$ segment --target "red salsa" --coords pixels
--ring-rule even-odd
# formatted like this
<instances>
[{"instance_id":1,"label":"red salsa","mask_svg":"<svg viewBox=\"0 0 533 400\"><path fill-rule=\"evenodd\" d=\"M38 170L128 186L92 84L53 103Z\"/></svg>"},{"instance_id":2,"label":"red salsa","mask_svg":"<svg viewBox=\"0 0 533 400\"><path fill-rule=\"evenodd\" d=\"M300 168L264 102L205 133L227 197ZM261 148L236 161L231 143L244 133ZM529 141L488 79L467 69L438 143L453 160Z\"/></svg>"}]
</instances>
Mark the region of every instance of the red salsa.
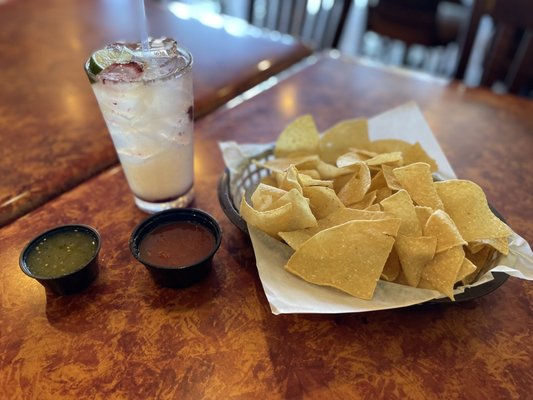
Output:
<instances>
[{"instance_id":1,"label":"red salsa","mask_svg":"<svg viewBox=\"0 0 533 400\"><path fill-rule=\"evenodd\" d=\"M215 239L213 234L206 228L200 225L190 222L183 222L171 222L158 227L146 235L142 240L139 246L139 255L141 259L149 264L168 267L183 266L194 264L202 260L209 255L215 245Z\"/></svg>"}]
</instances>

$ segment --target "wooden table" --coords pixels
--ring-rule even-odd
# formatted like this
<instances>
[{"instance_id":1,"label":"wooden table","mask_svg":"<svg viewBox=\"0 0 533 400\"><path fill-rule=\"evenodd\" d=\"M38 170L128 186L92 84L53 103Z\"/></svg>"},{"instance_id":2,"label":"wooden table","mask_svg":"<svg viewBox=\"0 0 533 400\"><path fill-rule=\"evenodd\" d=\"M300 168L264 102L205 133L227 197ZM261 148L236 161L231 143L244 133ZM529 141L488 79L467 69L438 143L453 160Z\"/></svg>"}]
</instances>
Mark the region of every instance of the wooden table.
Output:
<instances>
[{"instance_id":1,"label":"wooden table","mask_svg":"<svg viewBox=\"0 0 533 400\"><path fill-rule=\"evenodd\" d=\"M196 124L196 206L209 212L219 220L225 236L214 261L214 271L204 282L180 291L156 287L145 270L130 254L127 243L133 227L145 217L134 205L120 166L104 172L0 230L0 307L0 398L184 398L256 398L267 399L300 398L367 399L528 398L532 385L532 284L512 277L492 294L462 304L414 307L361 314L321 315L272 315L261 287L250 242L224 215L217 201L216 185L224 167L217 145L218 141L265 142L273 140L283 126L302 113L312 112L321 130L346 117L371 116L408 100L417 100L458 176L480 182L491 201L517 232L533 243L533 217L532 102L512 96L497 96L485 90L468 90L457 84L447 84L367 66L357 62L324 56L316 63L233 109L220 109ZM86 292L68 297L57 297L20 272L17 259L22 246L39 231L68 222L90 223L100 231L103 241L100 257L100 277Z\"/></svg>"},{"instance_id":2,"label":"wooden table","mask_svg":"<svg viewBox=\"0 0 533 400\"><path fill-rule=\"evenodd\" d=\"M130 0L25 0L0 4L0 68L2 72L0 83L0 222L1 226L117 162L117 157L83 68L84 62L93 51L117 40L139 41L140 35L137 2ZM300 43L254 35L245 29L234 35L226 28L212 28L192 19L179 19L167 9L152 0L146 0L151 35L176 37L192 52L194 59L195 112L197 117L205 115L228 100L310 54L310 50Z\"/></svg>"}]
</instances>

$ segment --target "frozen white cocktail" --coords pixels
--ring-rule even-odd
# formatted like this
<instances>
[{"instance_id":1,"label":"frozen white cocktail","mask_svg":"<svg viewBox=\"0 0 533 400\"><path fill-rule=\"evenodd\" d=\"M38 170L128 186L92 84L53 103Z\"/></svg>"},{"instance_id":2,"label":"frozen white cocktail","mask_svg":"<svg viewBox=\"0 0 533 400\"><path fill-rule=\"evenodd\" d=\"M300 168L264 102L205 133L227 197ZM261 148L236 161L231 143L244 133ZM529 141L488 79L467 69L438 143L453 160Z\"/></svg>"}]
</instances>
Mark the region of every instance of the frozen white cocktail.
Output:
<instances>
[{"instance_id":1,"label":"frozen white cocktail","mask_svg":"<svg viewBox=\"0 0 533 400\"><path fill-rule=\"evenodd\" d=\"M192 78L192 56L172 39L163 38L148 41L148 48L142 48L141 44L113 44L95 52L85 64L85 69L111 136L130 187L135 196L135 203L144 211L155 212L170 208L187 206L193 198L193 105Z\"/></svg>"}]
</instances>

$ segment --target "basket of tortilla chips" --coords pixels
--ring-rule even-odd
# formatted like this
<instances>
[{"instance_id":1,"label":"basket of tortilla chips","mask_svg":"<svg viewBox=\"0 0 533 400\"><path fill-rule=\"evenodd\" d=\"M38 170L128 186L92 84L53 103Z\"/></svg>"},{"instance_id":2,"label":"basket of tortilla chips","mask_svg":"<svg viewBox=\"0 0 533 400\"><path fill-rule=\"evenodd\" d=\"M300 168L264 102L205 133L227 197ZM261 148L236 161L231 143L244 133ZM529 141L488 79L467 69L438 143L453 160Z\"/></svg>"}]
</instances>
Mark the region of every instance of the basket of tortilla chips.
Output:
<instances>
[{"instance_id":1,"label":"basket of tortilla chips","mask_svg":"<svg viewBox=\"0 0 533 400\"><path fill-rule=\"evenodd\" d=\"M380 284L401 286L453 300L460 290L478 282L504 256L508 256L512 231L490 208L483 190L474 182L457 179L438 180L438 163L429 155L418 141L410 142L396 138L370 140L367 119L353 119L341 121L320 134L311 115L304 115L291 122L281 133L273 147L243 159L234 169L232 185L229 169L221 181L219 196L224 209L234 224L246 232L249 226L260 238L252 241L256 250L256 240L278 242L286 256L281 262L284 272L305 283L368 302L372 301ZM496 284L493 279L484 279L495 289L508 275L502 275Z\"/></svg>"}]
</instances>

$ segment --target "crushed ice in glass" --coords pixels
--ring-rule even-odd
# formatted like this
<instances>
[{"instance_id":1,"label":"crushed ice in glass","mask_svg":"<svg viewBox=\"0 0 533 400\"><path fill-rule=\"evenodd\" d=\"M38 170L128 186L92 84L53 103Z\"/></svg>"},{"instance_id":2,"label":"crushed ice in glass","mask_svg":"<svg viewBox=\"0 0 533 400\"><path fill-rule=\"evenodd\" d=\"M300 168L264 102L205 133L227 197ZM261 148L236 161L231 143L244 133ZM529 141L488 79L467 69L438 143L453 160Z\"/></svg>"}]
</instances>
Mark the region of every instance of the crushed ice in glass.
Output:
<instances>
[{"instance_id":1,"label":"crushed ice in glass","mask_svg":"<svg viewBox=\"0 0 533 400\"><path fill-rule=\"evenodd\" d=\"M133 61L126 63L115 63L111 65L102 71L101 76L102 80L123 81L130 82L140 80L143 74L143 70L144 68L143 64Z\"/></svg>"},{"instance_id":2,"label":"crushed ice in glass","mask_svg":"<svg viewBox=\"0 0 533 400\"><path fill-rule=\"evenodd\" d=\"M148 52L144 52L139 43L115 43L105 47L113 52L113 59L123 60L123 61L112 64L98 74L98 79L124 82L147 81L163 78L169 75L178 69L184 68L187 64L187 60L183 57L177 49L177 44L175 40L168 38L160 38L149 40L150 47Z\"/></svg>"}]
</instances>

